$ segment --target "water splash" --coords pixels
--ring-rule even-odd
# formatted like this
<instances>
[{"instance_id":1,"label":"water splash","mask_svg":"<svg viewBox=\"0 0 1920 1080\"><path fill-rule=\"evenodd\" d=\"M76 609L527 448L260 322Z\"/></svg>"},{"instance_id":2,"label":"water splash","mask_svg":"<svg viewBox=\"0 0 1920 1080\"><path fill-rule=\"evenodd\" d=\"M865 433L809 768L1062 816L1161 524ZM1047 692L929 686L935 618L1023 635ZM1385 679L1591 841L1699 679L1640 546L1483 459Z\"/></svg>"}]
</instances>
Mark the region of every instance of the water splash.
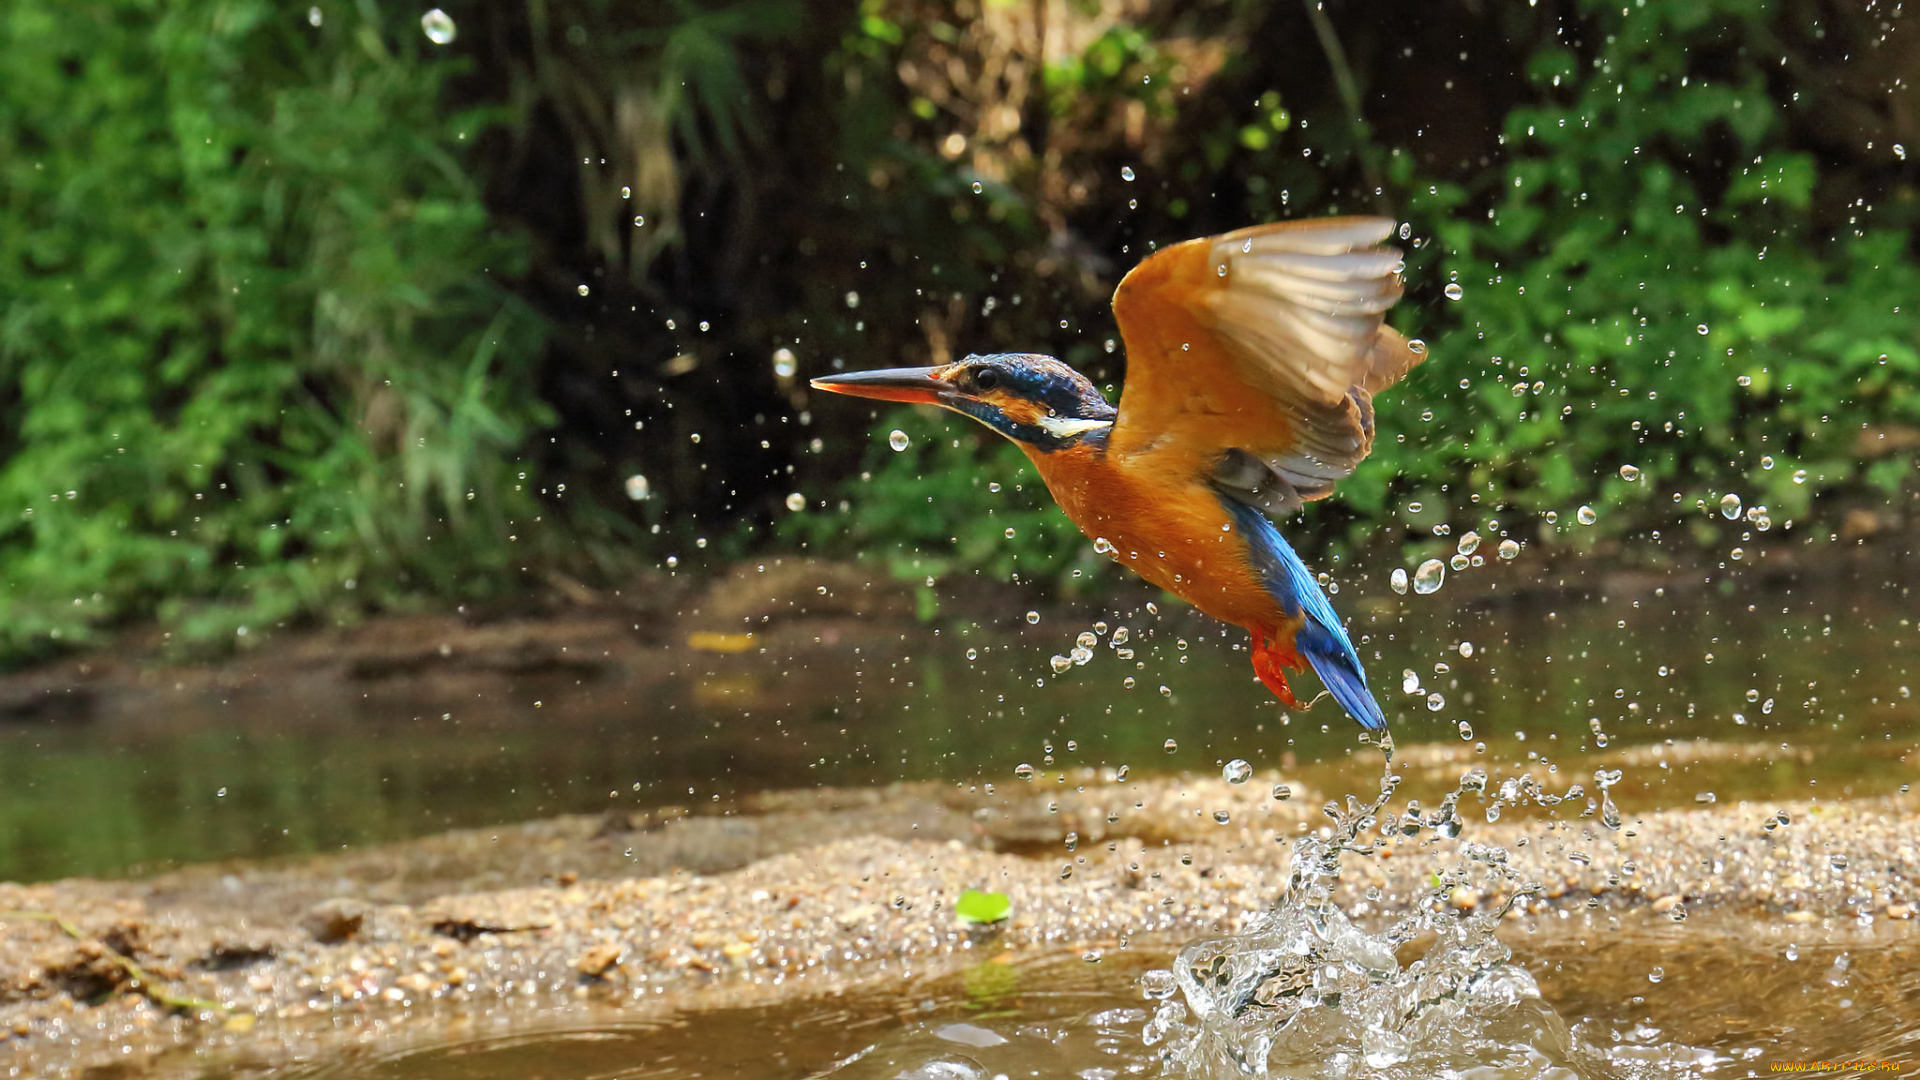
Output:
<instances>
[{"instance_id":1,"label":"water splash","mask_svg":"<svg viewBox=\"0 0 1920 1080\"><path fill-rule=\"evenodd\" d=\"M1388 808L1402 777L1393 772L1391 735L1379 739L1386 763L1377 797L1369 804L1352 795L1323 809L1332 824L1293 841L1286 887L1273 908L1253 918L1240 933L1195 940L1180 951L1170 971L1152 971L1140 981L1144 995L1159 1002L1142 1029L1142 1041L1158 1049L1166 1075L1194 1077L1429 1077L1439 1075L1575 1078L1618 1074L1609 1052L1587 1043L1542 999L1538 985L1495 934L1503 918L1541 890L1509 865L1505 848L1468 842L1409 909L1379 933L1363 929L1335 900L1342 856L1371 857L1381 837L1453 839L1464 829L1459 801L1470 794L1485 802L1490 821L1502 807L1529 803L1548 808L1585 797L1580 784L1555 794L1527 775L1490 784L1486 771L1473 767L1430 812L1411 801L1397 814ZM1619 775L1599 774L1602 815L1616 829L1619 817L1606 793ZM1461 895L1494 900L1461 904Z\"/></svg>"}]
</instances>

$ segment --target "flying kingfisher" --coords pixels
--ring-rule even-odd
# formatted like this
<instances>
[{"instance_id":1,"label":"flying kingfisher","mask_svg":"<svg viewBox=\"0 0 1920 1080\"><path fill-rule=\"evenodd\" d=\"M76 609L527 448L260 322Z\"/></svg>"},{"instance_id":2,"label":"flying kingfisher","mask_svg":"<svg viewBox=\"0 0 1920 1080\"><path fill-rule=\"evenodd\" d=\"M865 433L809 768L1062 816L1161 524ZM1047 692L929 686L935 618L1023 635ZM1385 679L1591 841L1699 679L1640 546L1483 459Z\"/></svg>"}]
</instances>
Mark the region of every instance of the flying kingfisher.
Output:
<instances>
[{"instance_id":1,"label":"flying kingfisher","mask_svg":"<svg viewBox=\"0 0 1920 1080\"><path fill-rule=\"evenodd\" d=\"M1312 667L1338 702L1366 729L1383 729L1386 723L1353 645L1312 573L1269 519L1326 496L1369 453L1375 435L1372 399L1422 361L1425 349L1384 324L1383 315L1402 294L1400 251L1382 245L1395 227L1387 218L1351 217L1263 225L1181 243L1153 254L1124 276L1112 304L1126 348L1126 384L1117 410L1080 372L1049 356L1026 354L978 355L937 367L888 369L815 379L817 389L883 400L937 405L971 416L1014 441L1030 458L1059 505L1101 551L1206 613L1250 631L1254 673L1284 704L1298 706L1283 669Z\"/></svg>"}]
</instances>

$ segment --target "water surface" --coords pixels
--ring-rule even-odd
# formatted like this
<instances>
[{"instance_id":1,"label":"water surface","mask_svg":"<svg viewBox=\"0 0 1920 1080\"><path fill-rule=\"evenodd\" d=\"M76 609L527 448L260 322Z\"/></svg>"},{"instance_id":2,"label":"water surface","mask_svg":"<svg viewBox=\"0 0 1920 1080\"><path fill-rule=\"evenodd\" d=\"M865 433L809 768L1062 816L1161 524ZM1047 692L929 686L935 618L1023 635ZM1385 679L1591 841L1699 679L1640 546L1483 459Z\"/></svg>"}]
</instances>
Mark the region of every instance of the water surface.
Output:
<instances>
[{"instance_id":1,"label":"water surface","mask_svg":"<svg viewBox=\"0 0 1920 1080\"><path fill-rule=\"evenodd\" d=\"M908 625L840 646L731 657L681 650L666 681L567 671L518 675L504 688L469 694L441 689L401 701L358 689L180 693L140 712L0 725L0 880L124 874L183 862L307 853L561 813L665 805L723 809L741 793L914 780L1011 783L1018 765L1216 771L1232 757L1297 774L1324 791L1363 789L1374 767L1333 702L1286 712L1253 680L1239 633L1172 606L1081 616L1050 614L1016 631ZM1579 780L1604 733L1608 752L1645 748L1616 795L1628 810L1737 798L1838 797L1887 793L1910 781L1917 734L1914 607L1904 588L1833 583L1787 590L1733 582L1722 588L1489 605L1386 592L1338 596L1402 748L1429 741L1503 765L1533 765ZM1049 661L1095 631L1092 660L1057 673ZM1690 740L1715 740L1733 748L1688 755Z\"/></svg>"}]
</instances>

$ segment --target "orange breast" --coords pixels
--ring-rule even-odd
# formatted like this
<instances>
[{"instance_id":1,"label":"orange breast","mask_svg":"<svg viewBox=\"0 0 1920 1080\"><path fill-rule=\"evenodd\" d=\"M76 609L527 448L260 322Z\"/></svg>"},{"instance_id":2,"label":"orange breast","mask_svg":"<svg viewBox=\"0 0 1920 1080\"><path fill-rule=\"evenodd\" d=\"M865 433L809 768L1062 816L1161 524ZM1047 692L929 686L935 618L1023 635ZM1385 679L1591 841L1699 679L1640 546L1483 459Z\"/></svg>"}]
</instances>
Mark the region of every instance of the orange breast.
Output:
<instances>
[{"instance_id":1,"label":"orange breast","mask_svg":"<svg viewBox=\"0 0 1920 1080\"><path fill-rule=\"evenodd\" d=\"M1112 546L1111 556L1152 583L1175 594L1215 618L1273 636L1294 629L1298 620L1287 617L1262 583L1250 559L1247 538L1232 523L1216 492L1196 479L1170 476L1158 469L1149 472L1112 456L1099 456L1083 444L1051 453L1024 446L1057 502L1084 534Z\"/></svg>"}]
</instances>

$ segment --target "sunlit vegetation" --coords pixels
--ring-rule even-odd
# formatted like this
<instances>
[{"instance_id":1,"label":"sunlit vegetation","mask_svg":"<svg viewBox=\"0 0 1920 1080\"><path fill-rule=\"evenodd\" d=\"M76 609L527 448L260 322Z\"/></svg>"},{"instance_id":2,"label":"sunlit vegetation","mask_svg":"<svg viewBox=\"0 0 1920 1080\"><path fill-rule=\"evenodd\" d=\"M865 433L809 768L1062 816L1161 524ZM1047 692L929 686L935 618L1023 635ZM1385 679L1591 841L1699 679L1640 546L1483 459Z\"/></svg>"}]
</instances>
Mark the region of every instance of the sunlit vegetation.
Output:
<instances>
[{"instance_id":1,"label":"sunlit vegetation","mask_svg":"<svg viewBox=\"0 0 1920 1080\"><path fill-rule=\"evenodd\" d=\"M1423 7L1389 23L1333 6L1095 2L628 5L607 0L447 5L451 26L430 41L415 12L342 2L292 6L233 0L165 13L133 2L22 0L0 26L0 657L15 663L151 616L178 642L245 643L247 634L423 602L517 596L557 575L593 584L773 547L876 560L911 582L967 575L1095 589L1103 562L1047 502L1020 455L957 419L867 414L807 394L809 374L994 351L1049 351L1119 392L1125 374L1105 300L1117 278L1153 246L1270 218L1368 212L1405 220L1410 296L1394 317L1434 358L1382 405L1375 457L1332 499L1290 525L1306 545L1451 547L1460 530L1585 550L1659 533L1635 558L1678 559L1725 538L1722 499L1735 494L1748 544L1849 542L1902 523L1920 436L1911 170L1913 67L1874 13L1735 0Z\"/></svg>"}]
</instances>

